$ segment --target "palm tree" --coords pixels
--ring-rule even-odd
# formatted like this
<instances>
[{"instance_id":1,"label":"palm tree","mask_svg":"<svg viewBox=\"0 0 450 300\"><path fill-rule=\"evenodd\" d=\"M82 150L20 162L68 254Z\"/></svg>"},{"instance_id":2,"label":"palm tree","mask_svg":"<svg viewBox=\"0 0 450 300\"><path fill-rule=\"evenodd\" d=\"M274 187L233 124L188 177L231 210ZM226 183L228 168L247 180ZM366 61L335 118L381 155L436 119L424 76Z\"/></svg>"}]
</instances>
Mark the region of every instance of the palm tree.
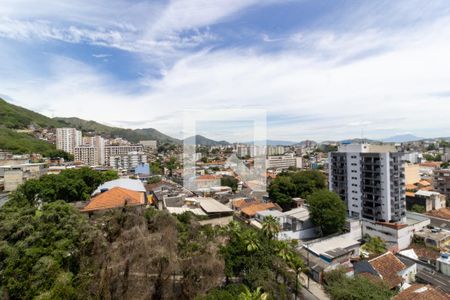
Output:
<instances>
[{"instance_id":1,"label":"palm tree","mask_svg":"<svg viewBox=\"0 0 450 300\"><path fill-rule=\"evenodd\" d=\"M305 270L305 265L302 259L297 255L292 255L290 258L288 265L294 270L296 275L295 292L295 299L297 299L297 298L299 283L298 281L300 273Z\"/></svg>"},{"instance_id":2,"label":"palm tree","mask_svg":"<svg viewBox=\"0 0 450 300\"><path fill-rule=\"evenodd\" d=\"M236 221L234 220L230 222L228 226L228 232L233 235L238 236L240 236L242 230L241 225Z\"/></svg>"},{"instance_id":3,"label":"palm tree","mask_svg":"<svg viewBox=\"0 0 450 300\"><path fill-rule=\"evenodd\" d=\"M269 295L266 293L261 291L261 288L259 287L254 291L253 292L247 287L245 287L245 291L239 294L238 299L239 300L267 300Z\"/></svg>"},{"instance_id":4,"label":"palm tree","mask_svg":"<svg viewBox=\"0 0 450 300\"><path fill-rule=\"evenodd\" d=\"M266 216L268 217L265 217L263 222L262 225L262 230L265 235L270 239L272 239L277 236L280 231L281 231L281 227L278 221L275 217L271 216Z\"/></svg>"},{"instance_id":5,"label":"palm tree","mask_svg":"<svg viewBox=\"0 0 450 300\"><path fill-rule=\"evenodd\" d=\"M290 262L293 255L293 254L287 242L283 241L279 241L277 244L276 249L276 255L281 258L281 259L287 263L289 263Z\"/></svg>"},{"instance_id":6,"label":"palm tree","mask_svg":"<svg viewBox=\"0 0 450 300\"><path fill-rule=\"evenodd\" d=\"M260 241L255 231L248 231L245 237L244 238L244 242L246 246L247 250L247 251L251 252L258 251L256 250L260 249Z\"/></svg>"}]
</instances>

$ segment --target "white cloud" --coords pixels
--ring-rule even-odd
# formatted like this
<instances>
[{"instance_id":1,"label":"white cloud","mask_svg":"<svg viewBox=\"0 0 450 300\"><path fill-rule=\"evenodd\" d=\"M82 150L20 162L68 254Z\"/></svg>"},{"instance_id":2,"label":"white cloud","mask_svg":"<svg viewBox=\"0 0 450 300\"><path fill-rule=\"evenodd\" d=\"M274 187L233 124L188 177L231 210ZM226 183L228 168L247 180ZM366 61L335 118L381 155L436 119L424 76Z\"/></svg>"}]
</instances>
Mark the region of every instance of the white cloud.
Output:
<instances>
[{"instance_id":1,"label":"white cloud","mask_svg":"<svg viewBox=\"0 0 450 300\"><path fill-rule=\"evenodd\" d=\"M102 43L132 51L150 51L152 55L177 56L162 72L163 78L143 78L148 88L138 94L134 91L135 86L126 85L81 62L55 56L50 63L50 76L43 78L25 73L27 68L18 70L11 64L8 69L17 77L0 80L0 91L16 100L20 104L59 116L76 116L112 124L137 127L153 127L176 136L181 137L181 113L184 109L233 108L263 108L279 119L292 115L292 122L277 121L269 130L269 137L273 139L299 140L304 138L323 139L339 139L360 136L362 127L370 139L407 131L419 136L450 135L448 115L450 104L445 98L436 96L449 91L450 66L450 19L446 16L420 22L414 25L384 28L364 19L365 26L354 25L351 31L344 32L329 29L303 30L293 35L283 49L275 53L267 53L256 47L215 51L204 50L188 54L184 50L216 37L212 31L198 29L231 16L255 1L240 1L235 8L227 1L218 1L215 6L209 2L195 1L188 5L184 2L176 2L166 7L154 7L161 18L137 25L133 20L116 18L121 25L111 25L93 32L86 26L65 27L54 30L53 24L37 20L20 22L11 27L0 24L0 31L26 38L37 35L46 38ZM101 23L102 16L89 17ZM0 58L8 64L7 58L0 53ZM177 46L183 54L177 54Z\"/></svg>"}]
</instances>

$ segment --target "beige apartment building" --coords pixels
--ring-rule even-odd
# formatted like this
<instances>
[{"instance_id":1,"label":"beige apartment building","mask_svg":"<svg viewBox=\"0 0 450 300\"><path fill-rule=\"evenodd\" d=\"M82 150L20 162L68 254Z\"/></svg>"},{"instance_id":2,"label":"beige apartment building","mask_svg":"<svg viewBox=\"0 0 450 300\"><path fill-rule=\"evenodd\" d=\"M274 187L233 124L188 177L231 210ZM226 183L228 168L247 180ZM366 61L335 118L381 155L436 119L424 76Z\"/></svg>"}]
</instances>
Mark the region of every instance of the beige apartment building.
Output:
<instances>
[{"instance_id":1,"label":"beige apartment building","mask_svg":"<svg viewBox=\"0 0 450 300\"><path fill-rule=\"evenodd\" d=\"M0 166L0 180L3 181L4 191L9 192L16 190L19 185L30 179L36 179L45 174L46 172L45 163L24 163L26 164L4 166Z\"/></svg>"},{"instance_id":2,"label":"beige apartment building","mask_svg":"<svg viewBox=\"0 0 450 300\"><path fill-rule=\"evenodd\" d=\"M405 183L406 185L410 184L414 184L420 181L421 180L420 173L420 168L419 164L405 164Z\"/></svg>"}]
</instances>

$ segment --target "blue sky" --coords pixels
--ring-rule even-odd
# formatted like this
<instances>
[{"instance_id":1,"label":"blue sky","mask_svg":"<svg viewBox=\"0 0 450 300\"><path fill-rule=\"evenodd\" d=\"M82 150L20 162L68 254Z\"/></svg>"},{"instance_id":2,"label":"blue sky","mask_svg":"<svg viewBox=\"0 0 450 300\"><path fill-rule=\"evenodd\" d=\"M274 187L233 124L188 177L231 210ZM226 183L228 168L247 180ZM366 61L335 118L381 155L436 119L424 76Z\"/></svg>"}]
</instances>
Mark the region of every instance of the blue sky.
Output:
<instances>
[{"instance_id":1,"label":"blue sky","mask_svg":"<svg viewBox=\"0 0 450 300\"><path fill-rule=\"evenodd\" d=\"M262 109L267 112L268 138L282 140L335 140L361 136L362 128L367 138L378 138L408 133L426 137L450 136L450 6L447 1L360 1L216 0L156 1L105 0L53 1L3 0L0 9L0 95L15 103L51 116L75 116L117 126L137 128L152 127L176 137L183 136L182 111L193 109L205 111L223 109ZM222 131L206 126L199 132L213 138L224 138L225 132L229 140L238 140L245 129L226 128Z\"/></svg>"}]
</instances>

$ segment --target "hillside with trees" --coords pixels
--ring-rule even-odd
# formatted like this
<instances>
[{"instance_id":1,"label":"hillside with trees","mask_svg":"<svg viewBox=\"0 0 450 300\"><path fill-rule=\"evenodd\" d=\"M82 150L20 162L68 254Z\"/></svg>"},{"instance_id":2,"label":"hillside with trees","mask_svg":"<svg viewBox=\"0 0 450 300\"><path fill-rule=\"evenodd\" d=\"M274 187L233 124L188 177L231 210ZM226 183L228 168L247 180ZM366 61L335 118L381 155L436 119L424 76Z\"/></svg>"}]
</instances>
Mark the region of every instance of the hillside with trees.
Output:
<instances>
[{"instance_id":1,"label":"hillside with trees","mask_svg":"<svg viewBox=\"0 0 450 300\"><path fill-rule=\"evenodd\" d=\"M275 239L280 228L276 220L269 218L263 223L263 230L258 230L233 222L228 227L214 227L200 224L194 215L187 213L176 216L153 208L131 207L108 211L92 217L81 214L71 203L80 200L86 200L97 185L116 177L110 172L96 172L86 168L62 171L60 175L48 175L36 180L29 180L11 195L11 199L0 209L0 294L7 299L199 299L284 299L299 290L298 275L304 268L303 262L295 251L296 244Z\"/></svg>"},{"instance_id":2,"label":"hillside with trees","mask_svg":"<svg viewBox=\"0 0 450 300\"><path fill-rule=\"evenodd\" d=\"M19 133L11 129L5 128L0 128L0 149L7 150L17 154L30 153L39 153L44 154L57 149L56 148L55 145L38 139L31 135L26 133Z\"/></svg>"},{"instance_id":3,"label":"hillside with trees","mask_svg":"<svg viewBox=\"0 0 450 300\"><path fill-rule=\"evenodd\" d=\"M177 139L173 138L160 132L157 130L152 128L136 129L128 129L117 127L108 126L94 121L87 121L82 119L71 117L73 118L54 118L66 127L74 127L84 132L93 132L109 137L121 137L126 139L133 143L137 143L142 140L156 140L160 143L176 144L181 142Z\"/></svg>"},{"instance_id":4,"label":"hillside with trees","mask_svg":"<svg viewBox=\"0 0 450 300\"><path fill-rule=\"evenodd\" d=\"M15 130L22 129L26 129L30 126L38 128L47 128L74 127L84 132L94 132L111 138L121 137L126 139L133 143L137 143L142 140L156 140L161 144L165 143L174 144L180 143L180 141L164 134L153 128L135 129L135 130L109 126L98 123L94 121L88 121L77 118L50 118L25 108L9 103L0 97L0 149L7 150L17 153L39 153L44 154L48 151L55 149L55 145L49 143L38 139L31 134L15 132Z\"/></svg>"}]
</instances>

